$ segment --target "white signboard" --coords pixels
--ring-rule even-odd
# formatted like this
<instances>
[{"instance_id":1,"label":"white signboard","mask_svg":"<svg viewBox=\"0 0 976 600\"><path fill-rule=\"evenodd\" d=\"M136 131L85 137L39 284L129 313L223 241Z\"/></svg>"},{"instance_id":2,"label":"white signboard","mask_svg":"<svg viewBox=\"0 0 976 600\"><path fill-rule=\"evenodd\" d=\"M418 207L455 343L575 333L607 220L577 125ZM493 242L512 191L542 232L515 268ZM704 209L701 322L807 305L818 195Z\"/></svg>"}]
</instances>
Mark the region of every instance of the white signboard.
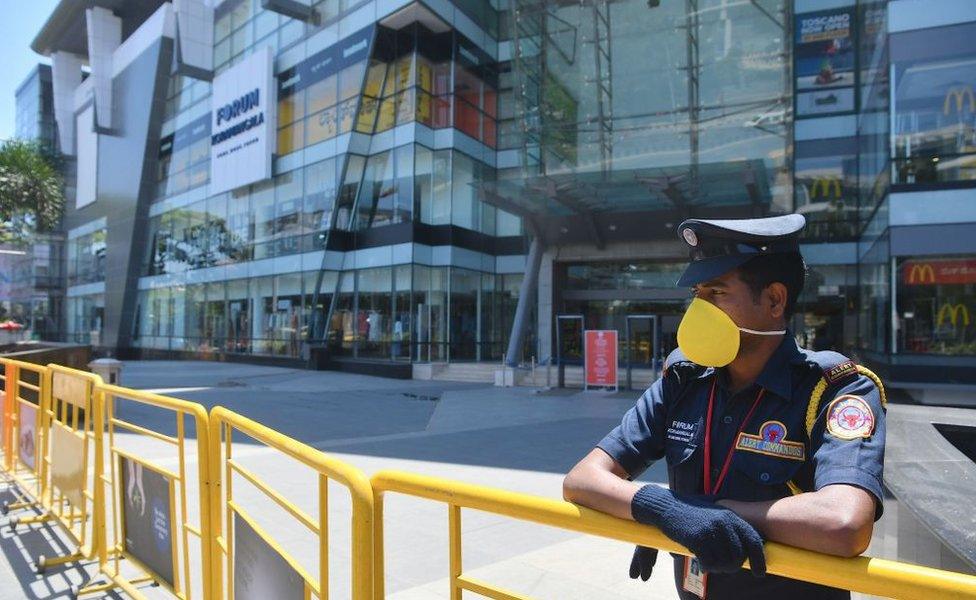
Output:
<instances>
[{"instance_id":1,"label":"white signboard","mask_svg":"<svg viewBox=\"0 0 976 600\"><path fill-rule=\"evenodd\" d=\"M211 170L210 193L216 194L269 178L272 174L272 156L275 150L276 92L271 49L263 46L238 64L214 78L211 102Z\"/></svg>"}]
</instances>

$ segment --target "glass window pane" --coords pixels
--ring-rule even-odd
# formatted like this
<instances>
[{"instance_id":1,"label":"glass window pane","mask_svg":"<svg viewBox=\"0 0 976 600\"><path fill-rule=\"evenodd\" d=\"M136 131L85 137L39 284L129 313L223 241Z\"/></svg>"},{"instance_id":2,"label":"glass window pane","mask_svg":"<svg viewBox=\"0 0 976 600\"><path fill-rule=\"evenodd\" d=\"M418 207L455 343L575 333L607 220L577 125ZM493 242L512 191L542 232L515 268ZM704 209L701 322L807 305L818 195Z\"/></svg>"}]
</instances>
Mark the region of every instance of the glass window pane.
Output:
<instances>
[{"instance_id":1,"label":"glass window pane","mask_svg":"<svg viewBox=\"0 0 976 600\"><path fill-rule=\"evenodd\" d=\"M339 125L339 133L348 133L352 128L358 103L358 98L354 98L338 104Z\"/></svg>"},{"instance_id":2,"label":"glass window pane","mask_svg":"<svg viewBox=\"0 0 976 600\"><path fill-rule=\"evenodd\" d=\"M313 113L332 106L337 102L337 87L338 75L332 75L308 87L306 91L308 96L309 112Z\"/></svg>"},{"instance_id":3,"label":"glass window pane","mask_svg":"<svg viewBox=\"0 0 976 600\"><path fill-rule=\"evenodd\" d=\"M339 99L344 100L359 95L362 86L366 65L364 61L343 69L339 75Z\"/></svg>"},{"instance_id":4,"label":"glass window pane","mask_svg":"<svg viewBox=\"0 0 976 600\"><path fill-rule=\"evenodd\" d=\"M251 214L253 221L254 259L267 258L273 256L274 216L274 187L273 182L263 182L252 187L251 200Z\"/></svg>"},{"instance_id":5,"label":"glass window pane","mask_svg":"<svg viewBox=\"0 0 976 600\"><path fill-rule=\"evenodd\" d=\"M297 169L281 175L276 178L275 226L276 250L277 255L296 253L300 251L300 225L303 189L303 169Z\"/></svg>"},{"instance_id":6,"label":"glass window pane","mask_svg":"<svg viewBox=\"0 0 976 600\"><path fill-rule=\"evenodd\" d=\"M415 161L414 192L415 200L420 212L420 220L425 223L432 223L433 201L432 165L433 161L433 152L424 146L416 145Z\"/></svg>"},{"instance_id":7,"label":"glass window pane","mask_svg":"<svg viewBox=\"0 0 976 600\"><path fill-rule=\"evenodd\" d=\"M433 199L430 218L430 224L440 225L451 223L451 158L452 152L448 150L439 150L434 153L433 166Z\"/></svg>"},{"instance_id":8,"label":"glass window pane","mask_svg":"<svg viewBox=\"0 0 976 600\"><path fill-rule=\"evenodd\" d=\"M356 323L359 343L358 355L363 357L386 358L390 357L390 344L392 336L392 273L390 267L375 269L367 269L358 272L358 307Z\"/></svg>"},{"instance_id":9,"label":"glass window pane","mask_svg":"<svg viewBox=\"0 0 976 600\"><path fill-rule=\"evenodd\" d=\"M280 99L278 103L278 122L279 126L287 125L304 116L305 112L305 89Z\"/></svg>"},{"instance_id":10,"label":"glass window pane","mask_svg":"<svg viewBox=\"0 0 976 600\"><path fill-rule=\"evenodd\" d=\"M396 182L394 186L394 214L392 219L393 223L409 222L413 219L414 206L413 187L412 181L414 169L414 145L406 145L395 149Z\"/></svg>"},{"instance_id":11,"label":"glass window pane","mask_svg":"<svg viewBox=\"0 0 976 600\"><path fill-rule=\"evenodd\" d=\"M367 75L363 94L376 98L381 95L386 74L387 67L386 63L374 60L371 60Z\"/></svg>"},{"instance_id":12,"label":"glass window pane","mask_svg":"<svg viewBox=\"0 0 976 600\"><path fill-rule=\"evenodd\" d=\"M476 231L479 221L476 211L473 185L475 181L475 161L463 153L455 152L453 168L451 219L452 224L471 229Z\"/></svg>"},{"instance_id":13,"label":"glass window pane","mask_svg":"<svg viewBox=\"0 0 976 600\"><path fill-rule=\"evenodd\" d=\"M337 113L338 107L335 106L311 116L306 120L306 132L307 145L311 145L317 143L330 139L336 136L338 132L338 122Z\"/></svg>"},{"instance_id":14,"label":"glass window pane","mask_svg":"<svg viewBox=\"0 0 976 600\"><path fill-rule=\"evenodd\" d=\"M278 131L277 154L282 155L298 150L304 147L303 137L304 129L304 121L300 121L283 128Z\"/></svg>"},{"instance_id":15,"label":"glass window pane","mask_svg":"<svg viewBox=\"0 0 976 600\"><path fill-rule=\"evenodd\" d=\"M304 247L306 251L319 248L324 238L320 238L318 234L328 229L331 217L331 211L336 191L336 159L330 159L310 166L306 168L305 194L302 221L302 231L307 237Z\"/></svg>"},{"instance_id":16,"label":"glass window pane","mask_svg":"<svg viewBox=\"0 0 976 600\"><path fill-rule=\"evenodd\" d=\"M379 100L365 95L362 99L362 103L356 125L356 131L363 133L369 134L373 133L373 129L379 106Z\"/></svg>"}]
</instances>

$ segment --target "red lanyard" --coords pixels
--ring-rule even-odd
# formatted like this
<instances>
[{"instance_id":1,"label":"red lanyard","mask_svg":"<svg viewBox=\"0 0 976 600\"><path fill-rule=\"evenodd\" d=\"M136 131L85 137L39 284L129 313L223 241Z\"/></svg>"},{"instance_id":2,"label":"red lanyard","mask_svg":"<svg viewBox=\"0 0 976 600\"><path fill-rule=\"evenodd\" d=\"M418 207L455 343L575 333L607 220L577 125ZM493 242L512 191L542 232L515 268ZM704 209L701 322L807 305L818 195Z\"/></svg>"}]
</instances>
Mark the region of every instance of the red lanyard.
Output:
<instances>
[{"instance_id":1,"label":"red lanyard","mask_svg":"<svg viewBox=\"0 0 976 600\"><path fill-rule=\"evenodd\" d=\"M717 494L727 474L739 435L742 433L750 418L756 409L764 393L765 389L761 388L752 406L740 425L726 457L721 471L713 487L711 480L711 450L710 435L716 383L714 378L710 393L705 427L706 427L704 443L704 494L709 495Z\"/></svg>"}]
</instances>

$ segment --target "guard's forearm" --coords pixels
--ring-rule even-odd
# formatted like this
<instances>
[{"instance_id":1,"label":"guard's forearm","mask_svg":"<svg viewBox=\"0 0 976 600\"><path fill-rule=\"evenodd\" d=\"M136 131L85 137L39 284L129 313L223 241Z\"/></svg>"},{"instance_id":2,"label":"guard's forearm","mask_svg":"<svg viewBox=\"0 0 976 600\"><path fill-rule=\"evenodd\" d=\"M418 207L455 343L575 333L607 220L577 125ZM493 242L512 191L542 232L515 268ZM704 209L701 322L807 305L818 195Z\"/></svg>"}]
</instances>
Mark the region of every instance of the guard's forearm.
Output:
<instances>
[{"instance_id":1,"label":"guard's forearm","mask_svg":"<svg viewBox=\"0 0 976 600\"><path fill-rule=\"evenodd\" d=\"M624 479L613 473L602 469L579 466L571 471L564 480L563 491L564 498L568 501L622 518L633 520L631 505L635 494L644 484L640 484Z\"/></svg>"},{"instance_id":2,"label":"guard's forearm","mask_svg":"<svg viewBox=\"0 0 976 600\"><path fill-rule=\"evenodd\" d=\"M768 540L828 554L848 557L859 555L866 549L871 537L874 505L870 498L870 514L866 510L862 498L853 497L848 491L830 489L841 486L829 486L817 492L805 493L772 501L750 502L723 500L718 503L731 509L756 528ZM867 494L861 490L854 490L854 493Z\"/></svg>"}]
</instances>

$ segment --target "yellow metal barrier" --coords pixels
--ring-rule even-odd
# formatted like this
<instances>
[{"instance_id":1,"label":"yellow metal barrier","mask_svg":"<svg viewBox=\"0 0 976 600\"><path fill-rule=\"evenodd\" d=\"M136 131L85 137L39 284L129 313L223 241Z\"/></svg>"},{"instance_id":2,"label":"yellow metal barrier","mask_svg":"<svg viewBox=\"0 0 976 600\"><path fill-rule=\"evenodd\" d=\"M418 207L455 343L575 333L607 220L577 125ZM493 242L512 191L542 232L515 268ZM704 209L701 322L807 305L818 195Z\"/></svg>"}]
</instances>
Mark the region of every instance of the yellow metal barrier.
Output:
<instances>
[{"instance_id":1,"label":"yellow metal barrier","mask_svg":"<svg viewBox=\"0 0 976 600\"><path fill-rule=\"evenodd\" d=\"M75 591L76 596L120 588L133 598L145 598L135 584L151 582L164 588L179 598L190 600L198 593L206 600L211 598L210 553L212 545L210 511L209 417L200 404L108 384L96 387L104 418L104 444L108 462L102 473L99 496L104 514L96 537L106 542L98 544L99 572L107 578L108 582L95 582ZM199 541L198 549L190 546L190 535ZM187 474L195 463L196 478ZM124 570L123 559L133 566ZM200 569L191 569L191 565L200 565ZM124 420L115 410L126 415Z\"/></svg>"},{"instance_id":2,"label":"yellow metal barrier","mask_svg":"<svg viewBox=\"0 0 976 600\"><path fill-rule=\"evenodd\" d=\"M61 526L78 550L70 555L49 558L42 555L35 562L37 572L41 573L48 566L66 563L93 557L97 546L96 533L104 516L103 499L99 493L102 488L97 485L102 472L102 409L95 387L103 382L97 375L51 364L44 374L43 397L41 406L39 460L40 493L38 504L44 510L42 514L11 520L11 526L40 522L53 521Z\"/></svg>"},{"instance_id":3,"label":"yellow metal barrier","mask_svg":"<svg viewBox=\"0 0 976 600\"><path fill-rule=\"evenodd\" d=\"M378 599L384 598L383 495L388 491L446 503L449 511L450 563L451 599L460 600L463 589L497 600L528 600L525 596L502 589L464 575L462 567L461 542L461 508L474 509L536 523L688 555L688 551L665 536L655 528L638 524L566 502L437 478L394 471L381 471L371 479L374 492L374 596ZM924 567L869 557L846 559L825 555L780 544L769 542L765 544L768 573L874 595L903 599L976 599L976 577Z\"/></svg>"},{"instance_id":4,"label":"yellow metal barrier","mask_svg":"<svg viewBox=\"0 0 976 600\"><path fill-rule=\"evenodd\" d=\"M0 469L6 482L7 457L12 455L13 450L13 438L12 433L13 411L13 405L12 396L8 402L8 370L12 372L14 368L0 362L0 380L3 384L3 391L0 397Z\"/></svg>"},{"instance_id":5,"label":"yellow metal barrier","mask_svg":"<svg viewBox=\"0 0 976 600\"><path fill-rule=\"evenodd\" d=\"M45 441L41 418L45 403L48 368L43 366L9 359L0 359L0 364L4 364L7 420L4 460L4 467L8 476L16 485L14 489L20 500L12 503L6 502L0 507L0 512L6 514L11 511L36 506L42 497L39 452Z\"/></svg>"},{"instance_id":6,"label":"yellow metal barrier","mask_svg":"<svg viewBox=\"0 0 976 600\"><path fill-rule=\"evenodd\" d=\"M358 469L220 406L211 410L211 455L215 466L212 505L215 562L213 568L214 597L234 599L235 595L235 572L238 565L237 546L245 534L250 562L275 565L256 575L252 580L274 580L285 587L297 575L301 592L307 600L313 595L322 599L329 598L328 483L330 479L348 488L352 500L351 547L352 575L351 600L368 600L372 598L373 573L372 568L373 496L369 481ZM318 517L313 517L275 490L233 456L233 441L235 431L303 464L317 472L317 493ZM318 579L309 574L294 556L289 555L268 531L262 528L234 495L233 486L235 475L249 483L318 538ZM264 590L265 597L273 597L267 594L282 594L282 587ZM225 565L227 569L226 579L222 573Z\"/></svg>"}]
</instances>

